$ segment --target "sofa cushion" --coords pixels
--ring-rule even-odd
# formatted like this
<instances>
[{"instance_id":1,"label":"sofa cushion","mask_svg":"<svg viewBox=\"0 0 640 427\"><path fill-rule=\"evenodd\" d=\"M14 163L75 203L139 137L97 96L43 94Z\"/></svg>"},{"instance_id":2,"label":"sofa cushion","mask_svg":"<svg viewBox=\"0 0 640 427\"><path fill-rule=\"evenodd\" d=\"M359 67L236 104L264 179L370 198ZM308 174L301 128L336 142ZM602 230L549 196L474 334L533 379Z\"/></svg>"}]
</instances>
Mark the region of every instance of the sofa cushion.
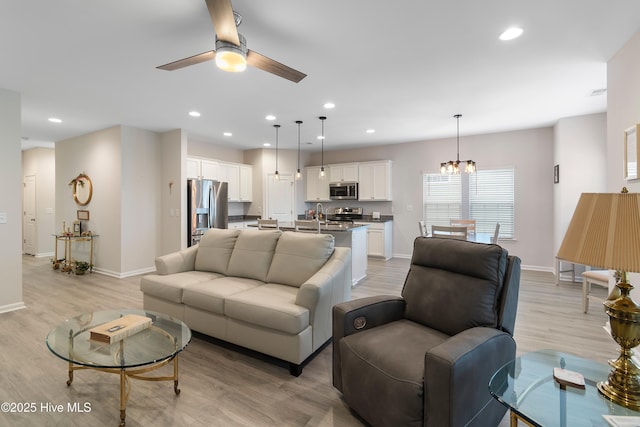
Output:
<instances>
[{"instance_id":1,"label":"sofa cushion","mask_svg":"<svg viewBox=\"0 0 640 427\"><path fill-rule=\"evenodd\" d=\"M224 313L228 317L263 327L291 334L297 334L309 326L309 310L294 303L298 289L290 286L277 284L266 284L258 287L231 295L225 300Z\"/></svg>"},{"instance_id":2,"label":"sofa cushion","mask_svg":"<svg viewBox=\"0 0 640 427\"><path fill-rule=\"evenodd\" d=\"M278 241L267 278L267 282L283 284L299 287L322 267L332 254L334 250L334 236L329 234L316 234L289 232L284 232Z\"/></svg>"},{"instance_id":3,"label":"sofa cushion","mask_svg":"<svg viewBox=\"0 0 640 427\"><path fill-rule=\"evenodd\" d=\"M424 390L423 382L425 353L448 339L447 335L408 320L403 319L347 336L340 340L339 345L342 367L343 394L350 407L360 414L367 414L367 421L380 425L423 426L423 412Z\"/></svg>"},{"instance_id":4,"label":"sofa cushion","mask_svg":"<svg viewBox=\"0 0 640 427\"><path fill-rule=\"evenodd\" d=\"M507 262L507 252L499 246L452 239L419 237L415 240L411 266L402 291L406 304L405 317L450 335L454 335L469 328L479 326L496 327L498 320L498 301L502 288ZM448 304L441 303L449 300Z\"/></svg>"},{"instance_id":5,"label":"sofa cushion","mask_svg":"<svg viewBox=\"0 0 640 427\"><path fill-rule=\"evenodd\" d=\"M224 315L224 304L225 298L236 293L262 285L264 283L257 280L233 277L223 277L212 280L204 281L190 284L183 289L182 302L187 305L214 313Z\"/></svg>"},{"instance_id":6,"label":"sofa cushion","mask_svg":"<svg viewBox=\"0 0 640 427\"><path fill-rule=\"evenodd\" d=\"M235 229L220 229L214 228L207 231L203 236L198 246L195 262L195 270L215 272L226 275L230 258L240 231Z\"/></svg>"},{"instance_id":7,"label":"sofa cushion","mask_svg":"<svg viewBox=\"0 0 640 427\"><path fill-rule=\"evenodd\" d=\"M183 289L187 286L197 283L211 280L221 276L220 274L208 272L192 271L184 272L167 275L157 275L153 274L142 276L140 283L140 289L143 293L148 294L167 301L178 303L182 303Z\"/></svg>"},{"instance_id":8,"label":"sofa cushion","mask_svg":"<svg viewBox=\"0 0 640 427\"><path fill-rule=\"evenodd\" d=\"M227 275L247 278L259 280L266 282L269 269L277 242L282 233L280 230L242 230L237 239L229 264Z\"/></svg>"}]
</instances>

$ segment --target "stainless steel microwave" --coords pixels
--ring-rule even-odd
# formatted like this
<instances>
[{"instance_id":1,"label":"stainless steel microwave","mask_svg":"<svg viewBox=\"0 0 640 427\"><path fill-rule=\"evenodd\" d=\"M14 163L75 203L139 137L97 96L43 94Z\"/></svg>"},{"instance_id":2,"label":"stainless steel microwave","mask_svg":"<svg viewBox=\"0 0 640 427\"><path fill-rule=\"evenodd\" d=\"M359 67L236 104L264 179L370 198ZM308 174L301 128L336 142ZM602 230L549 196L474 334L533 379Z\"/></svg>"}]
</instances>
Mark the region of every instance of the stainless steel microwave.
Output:
<instances>
[{"instance_id":1,"label":"stainless steel microwave","mask_svg":"<svg viewBox=\"0 0 640 427\"><path fill-rule=\"evenodd\" d=\"M358 200L358 182L335 182L335 183L329 183L330 197L331 200Z\"/></svg>"}]
</instances>

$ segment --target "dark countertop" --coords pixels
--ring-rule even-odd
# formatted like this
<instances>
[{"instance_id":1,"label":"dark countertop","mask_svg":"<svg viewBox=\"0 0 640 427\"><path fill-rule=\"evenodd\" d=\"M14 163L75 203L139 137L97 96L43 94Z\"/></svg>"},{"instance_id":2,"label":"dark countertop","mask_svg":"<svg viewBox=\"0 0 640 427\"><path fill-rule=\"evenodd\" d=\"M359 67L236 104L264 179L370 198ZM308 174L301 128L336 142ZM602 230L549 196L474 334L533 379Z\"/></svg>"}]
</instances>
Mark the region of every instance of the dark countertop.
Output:
<instances>
[{"instance_id":1,"label":"dark countertop","mask_svg":"<svg viewBox=\"0 0 640 427\"><path fill-rule=\"evenodd\" d=\"M362 225L347 223L342 223L340 224L321 224L320 229L321 232L331 233L332 232L350 232L356 229L363 229L367 228L367 225ZM295 231L294 222L279 222L279 229L283 231ZM248 224L248 227L257 227L257 223L255 224Z\"/></svg>"},{"instance_id":2,"label":"dark countertop","mask_svg":"<svg viewBox=\"0 0 640 427\"><path fill-rule=\"evenodd\" d=\"M255 221L260 218L262 218L258 215L232 215L234 216L229 216L228 221L229 222L231 223L234 222Z\"/></svg>"}]
</instances>

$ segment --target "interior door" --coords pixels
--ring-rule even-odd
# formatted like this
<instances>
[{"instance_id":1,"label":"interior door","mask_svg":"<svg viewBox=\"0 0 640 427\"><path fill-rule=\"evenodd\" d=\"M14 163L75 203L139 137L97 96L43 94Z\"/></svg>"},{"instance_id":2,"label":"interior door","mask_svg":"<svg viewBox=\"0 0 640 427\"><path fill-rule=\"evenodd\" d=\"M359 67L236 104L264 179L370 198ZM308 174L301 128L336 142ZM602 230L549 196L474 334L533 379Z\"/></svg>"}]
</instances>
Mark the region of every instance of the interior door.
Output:
<instances>
[{"instance_id":1,"label":"interior door","mask_svg":"<svg viewBox=\"0 0 640 427\"><path fill-rule=\"evenodd\" d=\"M266 195L265 199L266 203L264 218L278 219L281 222L292 222L294 219L293 213L294 209L294 181L293 174L280 174L280 179L276 181L273 173L267 174Z\"/></svg>"},{"instance_id":2,"label":"interior door","mask_svg":"<svg viewBox=\"0 0 640 427\"><path fill-rule=\"evenodd\" d=\"M34 255L36 254L36 244L35 240L36 232L36 212L35 208L36 204L35 197L35 192L36 178L33 174L29 176L26 176L23 185L23 251L25 254Z\"/></svg>"}]
</instances>

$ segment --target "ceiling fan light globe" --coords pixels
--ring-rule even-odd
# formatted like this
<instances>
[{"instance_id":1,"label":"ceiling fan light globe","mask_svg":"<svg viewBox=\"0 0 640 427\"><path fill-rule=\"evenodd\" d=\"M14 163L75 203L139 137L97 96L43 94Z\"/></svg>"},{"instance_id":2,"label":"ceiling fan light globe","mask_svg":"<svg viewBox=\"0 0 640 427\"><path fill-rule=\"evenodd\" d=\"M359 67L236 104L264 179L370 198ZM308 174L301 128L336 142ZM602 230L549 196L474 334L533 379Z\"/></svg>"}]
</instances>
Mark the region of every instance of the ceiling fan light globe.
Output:
<instances>
[{"instance_id":1,"label":"ceiling fan light globe","mask_svg":"<svg viewBox=\"0 0 640 427\"><path fill-rule=\"evenodd\" d=\"M215 60L217 67L224 71L231 72L241 72L245 70L247 65L246 58L237 52L231 51L223 51L217 50Z\"/></svg>"},{"instance_id":2,"label":"ceiling fan light globe","mask_svg":"<svg viewBox=\"0 0 640 427\"><path fill-rule=\"evenodd\" d=\"M242 34L238 34L240 42L240 46L222 40L216 39L216 49L215 60L217 67L224 71L231 72L241 72L245 70L247 66L246 53L247 55L246 39Z\"/></svg>"}]
</instances>

